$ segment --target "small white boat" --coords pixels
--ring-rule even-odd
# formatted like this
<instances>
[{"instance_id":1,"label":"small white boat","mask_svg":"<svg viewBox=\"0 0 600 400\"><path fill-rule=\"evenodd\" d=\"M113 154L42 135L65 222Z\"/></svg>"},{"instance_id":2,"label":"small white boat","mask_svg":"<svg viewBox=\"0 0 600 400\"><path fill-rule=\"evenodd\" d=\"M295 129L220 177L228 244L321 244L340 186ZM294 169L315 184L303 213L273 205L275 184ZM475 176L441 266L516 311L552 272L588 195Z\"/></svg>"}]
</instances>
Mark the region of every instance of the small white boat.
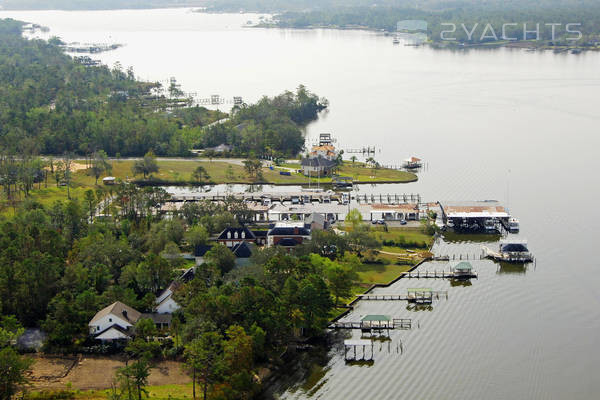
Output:
<instances>
[{"instance_id":1,"label":"small white boat","mask_svg":"<svg viewBox=\"0 0 600 400\"><path fill-rule=\"evenodd\" d=\"M393 40L393 44L399 44L400 42L398 38L396 37L394 37Z\"/></svg>"},{"instance_id":2,"label":"small white boat","mask_svg":"<svg viewBox=\"0 0 600 400\"><path fill-rule=\"evenodd\" d=\"M509 221L509 230L512 232L517 232L520 230L520 226L519 221L517 218L511 217Z\"/></svg>"}]
</instances>

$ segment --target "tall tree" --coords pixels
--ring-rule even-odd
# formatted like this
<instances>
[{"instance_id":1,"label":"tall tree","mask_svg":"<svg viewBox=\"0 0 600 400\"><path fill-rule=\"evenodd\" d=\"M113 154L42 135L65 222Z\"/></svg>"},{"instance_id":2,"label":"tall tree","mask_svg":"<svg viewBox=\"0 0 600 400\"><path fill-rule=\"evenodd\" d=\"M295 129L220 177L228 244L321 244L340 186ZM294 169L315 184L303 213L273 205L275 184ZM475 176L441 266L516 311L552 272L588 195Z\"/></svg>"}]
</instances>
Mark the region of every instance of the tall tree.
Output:
<instances>
[{"instance_id":1,"label":"tall tree","mask_svg":"<svg viewBox=\"0 0 600 400\"><path fill-rule=\"evenodd\" d=\"M223 338L218 332L205 332L185 346L185 352L187 364L192 371L193 377L193 393L194 399L196 398L195 385L196 381L202 382L203 387L203 399L206 400L208 396L208 391L212 384L216 382L221 375L224 367L223 354Z\"/></svg>"},{"instance_id":2,"label":"tall tree","mask_svg":"<svg viewBox=\"0 0 600 400\"><path fill-rule=\"evenodd\" d=\"M192 177L196 182L201 183L207 182L210 180L210 176L205 168L205 167L200 165L199 167L198 165L192 174Z\"/></svg>"},{"instance_id":3,"label":"tall tree","mask_svg":"<svg viewBox=\"0 0 600 400\"><path fill-rule=\"evenodd\" d=\"M142 173L145 179L150 174L158 172L159 168L156 159L153 152L149 150L149 152L145 154L142 160L136 160L132 168L132 172L136 175Z\"/></svg>"},{"instance_id":4,"label":"tall tree","mask_svg":"<svg viewBox=\"0 0 600 400\"><path fill-rule=\"evenodd\" d=\"M95 177L95 184L97 185L99 177L105 172L108 172L112 170L112 166L108 161L108 156L104 150L96 151L92 156L91 165L88 171L90 175Z\"/></svg>"},{"instance_id":5,"label":"tall tree","mask_svg":"<svg viewBox=\"0 0 600 400\"><path fill-rule=\"evenodd\" d=\"M0 399L11 399L23 385L27 384L28 381L26 373L30 369L33 362L31 359L22 357L13 349L13 344L16 340L23 332L23 330L14 317L3 316L0 322Z\"/></svg>"}]
</instances>

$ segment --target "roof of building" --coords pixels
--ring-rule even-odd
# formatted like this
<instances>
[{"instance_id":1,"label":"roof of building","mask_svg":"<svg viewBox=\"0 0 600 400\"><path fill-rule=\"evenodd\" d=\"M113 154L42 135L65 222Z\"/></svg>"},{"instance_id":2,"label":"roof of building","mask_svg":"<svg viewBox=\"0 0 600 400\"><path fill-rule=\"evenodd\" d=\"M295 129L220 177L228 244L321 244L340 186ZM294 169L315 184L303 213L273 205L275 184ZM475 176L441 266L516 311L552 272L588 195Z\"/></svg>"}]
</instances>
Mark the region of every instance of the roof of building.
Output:
<instances>
[{"instance_id":1,"label":"roof of building","mask_svg":"<svg viewBox=\"0 0 600 400\"><path fill-rule=\"evenodd\" d=\"M210 245L196 245L194 249L194 253L195 257L202 257L214 246Z\"/></svg>"},{"instance_id":2,"label":"roof of building","mask_svg":"<svg viewBox=\"0 0 600 400\"><path fill-rule=\"evenodd\" d=\"M97 312L90 322L92 324L105 316L109 315L113 315L123 319L134 325L141 316L140 312L132 308L121 302L117 301Z\"/></svg>"},{"instance_id":3,"label":"roof of building","mask_svg":"<svg viewBox=\"0 0 600 400\"><path fill-rule=\"evenodd\" d=\"M462 261L458 263L454 266L455 271L456 270L463 271L468 271L472 270L472 264L466 261Z\"/></svg>"},{"instance_id":4,"label":"roof of building","mask_svg":"<svg viewBox=\"0 0 600 400\"><path fill-rule=\"evenodd\" d=\"M106 333L112 330L116 330L117 331L123 335L129 338L131 337L131 332L128 331L124 329L120 326L116 324L112 324L112 325L108 327L100 332L96 333L94 333L94 337L98 339L102 339L100 337Z\"/></svg>"},{"instance_id":5,"label":"roof of building","mask_svg":"<svg viewBox=\"0 0 600 400\"><path fill-rule=\"evenodd\" d=\"M390 321L391 319L391 317L387 315L379 315L375 314L373 315L366 315L360 320L363 321Z\"/></svg>"},{"instance_id":6,"label":"roof of building","mask_svg":"<svg viewBox=\"0 0 600 400\"><path fill-rule=\"evenodd\" d=\"M238 228L234 227L230 227L223 230L218 237L217 240L243 239L254 239L256 238L253 232L248 229L249 228L244 227ZM228 236L229 233L232 236Z\"/></svg>"},{"instance_id":7,"label":"roof of building","mask_svg":"<svg viewBox=\"0 0 600 400\"><path fill-rule=\"evenodd\" d=\"M527 252L529 251L527 245L523 243L503 243L500 248L502 252Z\"/></svg>"},{"instance_id":8,"label":"roof of building","mask_svg":"<svg viewBox=\"0 0 600 400\"><path fill-rule=\"evenodd\" d=\"M321 167L326 168L330 168L334 167L337 163L333 160L330 160L322 156L321 156L316 157L302 158L301 164L302 166Z\"/></svg>"},{"instance_id":9,"label":"roof of building","mask_svg":"<svg viewBox=\"0 0 600 400\"><path fill-rule=\"evenodd\" d=\"M249 258L252 254L252 250L247 242L241 242L233 246L231 250L237 258Z\"/></svg>"},{"instance_id":10,"label":"roof of building","mask_svg":"<svg viewBox=\"0 0 600 400\"><path fill-rule=\"evenodd\" d=\"M320 213L316 213L314 212L309 215L309 216L305 218L305 223L309 224L316 223L323 225L325 225L327 221L324 215Z\"/></svg>"},{"instance_id":11,"label":"roof of building","mask_svg":"<svg viewBox=\"0 0 600 400\"><path fill-rule=\"evenodd\" d=\"M170 325L172 320L172 316L171 314L149 313L143 313L140 318L149 319L150 319L156 324L168 324Z\"/></svg>"},{"instance_id":12,"label":"roof of building","mask_svg":"<svg viewBox=\"0 0 600 400\"><path fill-rule=\"evenodd\" d=\"M292 238L284 238L277 243L277 245L285 247L293 247L299 244Z\"/></svg>"},{"instance_id":13,"label":"roof of building","mask_svg":"<svg viewBox=\"0 0 600 400\"><path fill-rule=\"evenodd\" d=\"M477 201L473 202L450 202L440 203L440 205L447 216L456 217L508 217L509 215L505 207L496 201Z\"/></svg>"},{"instance_id":14,"label":"roof of building","mask_svg":"<svg viewBox=\"0 0 600 400\"><path fill-rule=\"evenodd\" d=\"M256 238L266 238L267 234L268 234L268 230L252 230L253 233Z\"/></svg>"},{"instance_id":15,"label":"roof of building","mask_svg":"<svg viewBox=\"0 0 600 400\"><path fill-rule=\"evenodd\" d=\"M310 230L306 228L302 227L277 227L277 226L268 231L268 236L310 236Z\"/></svg>"},{"instance_id":16,"label":"roof of building","mask_svg":"<svg viewBox=\"0 0 600 400\"><path fill-rule=\"evenodd\" d=\"M371 205L370 204L370 208L375 211L378 210L399 210L414 211L418 211L418 205L416 204L384 204L376 203Z\"/></svg>"},{"instance_id":17,"label":"roof of building","mask_svg":"<svg viewBox=\"0 0 600 400\"><path fill-rule=\"evenodd\" d=\"M333 145L329 144L322 144L324 145L313 146L312 149L313 152L320 151L328 151L333 152L335 151L335 147Z\"/></svg>"}]
</instances>

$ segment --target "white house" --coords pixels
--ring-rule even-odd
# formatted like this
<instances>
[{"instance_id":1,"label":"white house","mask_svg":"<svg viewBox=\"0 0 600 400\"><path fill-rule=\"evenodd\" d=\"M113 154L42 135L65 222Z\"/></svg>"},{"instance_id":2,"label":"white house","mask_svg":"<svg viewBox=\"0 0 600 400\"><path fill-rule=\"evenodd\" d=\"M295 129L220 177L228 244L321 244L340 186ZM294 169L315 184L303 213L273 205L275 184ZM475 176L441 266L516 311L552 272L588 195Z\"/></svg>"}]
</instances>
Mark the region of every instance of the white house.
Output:
<instances>
[{"instance_id":1,"label":"white house","mask_svg":"<svg viewBox=\"0 0 600 400\"><path fill-rule=\"evenodd\" d=\"M157 298L156 301L157 305L156 306L155 311L160 314L171 314L181 308L175 301L172 296L178 285L177 281L173 281Z\"/></svg>"},{"instance_id":2,"label":"white house","mask_svg":"<svg viewBox=\"0 0 600 400\"><path fill-rule=\"evenodd\" d=\"M103 341L109 341L123 339L130 339L133 332L131 329L140 318L142 314L136 310L123 303L117 301L101 310L97 313L88 324L90 333L96 339Z\"/></svg>"},{"instance_id":3,"label":"white house","mask_svg":"<svg viewBox=\"0 0 600 400\"><path fill-rule=\"evenodd\" d=\"M188 282L194 278L195 272L195 268L193 267L185 271L178 279L173 281L161 294L157 297L156 302L155 312L159 314L171 314L181 308L179 304L173 299L173 294L179 287L183 283Z\"/></svg>"}]
</instances>

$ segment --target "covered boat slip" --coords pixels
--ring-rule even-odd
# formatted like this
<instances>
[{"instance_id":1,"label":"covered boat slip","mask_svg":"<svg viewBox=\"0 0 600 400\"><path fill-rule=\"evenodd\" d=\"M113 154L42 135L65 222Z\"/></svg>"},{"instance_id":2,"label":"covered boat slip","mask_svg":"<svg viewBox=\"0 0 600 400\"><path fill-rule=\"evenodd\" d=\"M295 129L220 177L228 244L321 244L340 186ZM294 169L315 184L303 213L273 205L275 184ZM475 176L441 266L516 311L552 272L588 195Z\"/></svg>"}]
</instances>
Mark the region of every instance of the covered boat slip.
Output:
<instances>
[{"instance_id":1,"label":"covered boat slip","mask_svg":"<svg viewBox=\"0 0 600 400\"><path fill-rule=\"evenodd\" d=\"M507 209L497 201L493 200L488 200L484 201L446 202L438 202L440 210L441 221L437 222L444 227L452 229L456 231L491 231L496 232L503 228L509 230L509 221L511 216Z\"/></svg>"}]
</instances>

